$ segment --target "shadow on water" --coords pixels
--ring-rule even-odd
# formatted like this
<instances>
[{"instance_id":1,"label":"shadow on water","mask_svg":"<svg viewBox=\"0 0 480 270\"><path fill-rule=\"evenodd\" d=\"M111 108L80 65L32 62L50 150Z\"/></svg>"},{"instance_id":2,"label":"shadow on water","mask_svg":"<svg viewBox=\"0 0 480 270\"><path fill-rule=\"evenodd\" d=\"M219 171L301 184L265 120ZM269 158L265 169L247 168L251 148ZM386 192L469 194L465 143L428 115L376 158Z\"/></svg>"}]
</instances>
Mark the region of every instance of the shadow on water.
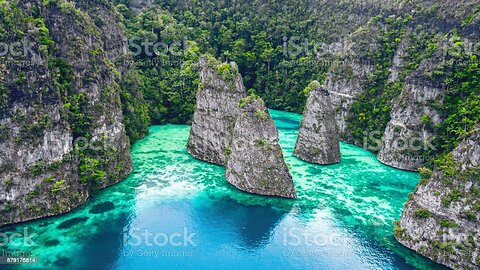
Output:
<instances>
[{"instance_id":1,"label":"shadow on water","mask_svg":"<svg viewBox=\"0 0 480 270\"><path fill-rule=\"evenodd\" d=\"M129 222L129 215L126 213L122 213L117 217L106 222L97 224L97 232L86 239L81 240L85 242L84 247L76 256L80 256L80 258L85 258L83 265L77 269L111 269L120 256L120 251L123 246L123 230Z\"/></svg>"},{"instance_id":2,"label":"shadow on water","mask_svg":"<svg viewBox=\"0 0 480 270\"><path fill-rule=\"evenodd\" d=\"M135 203L135 196L131 189L137 185L137 179L130 178L106 190L99 191L94 198L72 212L57 216L24 223L0 229L0 233L18 233L28 229L28 235L33 235L34 244L30 245L9 243L9 245L0 247L0 251L16 251L31 252L38 259L38 263L27 265L0 265L0 269L70 269L74 270L81 269L111 269L118 259L122 245L122 238L123 228L130 224L132 207Z\"/></svg>"},{"instance_id":3,"label":"shadow on water","mask_svg":"<svg viewBox=\"0 0 480 270\"><path fill-rule=\"evenodd\" d=\"M238 240L235 244L239 245L241 249L247 250L253 252L262 248L269 243L273 233L278 224L284 219L289 212L285 208L279 209L272 208L271 206L263 206L253 205L247 206L230 199L215 200L210 206L203 208L197 210L199 218L211 226L219 226L228 228L234 233L234 237ZM290 208L292 207L290 203Z\"/></svg>"},{"instance_id":4,"label":"shadow on water","mask_svg":"<svg viewBox=\"0 0 480 270\"><path fill-rule=\"evenodd\" d=\"M373 253L376 253L377 262L378 266L385 265L390 262L394 265L396 269L403 270L417 269L442 270L448 270L449 268L438 264L423 256L417 253L416 253L402 245L390 234L391 228L389 227L376 224L351 224L343 228L348 232L349 235L355 235L355 240L359 246L361 246Z\"/></svg>"},{"instance_id":5,"label":"shadow on water","mask_svg":"<svg viewBox=\"0 0 480 270\"><path fill-rule=\"evenodd\" d=\"M3 229L8 234L21 231L26 228L39 235L37 247L32 248L40 257L41 262L36 269L129 269L133 266L146 269L223 269L249 265L251 269L274 269L282 264L285 269L333 269L319 267L316 263L324 259L337 268L344 263L365 261L379 269L394 265L396 269L441 269L436 265L430 266L425 259L400 245L393 237L393 220L398 219L401 207L418 180L414 175L387 169L371 158L373 155L347 145L342 145L344 156L341 164L325 167L309 165L293 158L290 153L286 155L287 162L292 165L292 173L298 185L299 199L287 200L256 196L240 192L226 182L223 176L223 169L194 161L184 150L189 128L185 126L158 126L152 128L148 138L136 144L133 149L135 172L119 184L99 193L88 203L69 214ZM122 255L124 250L123 233L132 225L157 233L171 233L186 228L195 234L199 247L188 246L180 248L195 255L190 257L164 257L160 260ZM327 246L320 250L304 245L292 250L301 252L296 257L282 257L284 246L280 245L278 236L286 232L282 229L293 227L309 232L305 225L311 225L311 233L327 235L338 232L340 236L347 239L348 247ZM300 119L298 115L284 113L272 110L284 148L291 153L297 136L289 130L298 129ZM347 251L353 250L357 259L343 256L337 257L311 257L309 252L325 252L332 248L353 255ZM262 263L250 259L260 259L257 254L272 254ZM169 245L155 250L176 251L175 247ZM138 251L147 247L130 247ZM367 224L370 219L375 224Z\"/></svg>"},{"instance_id":6,"label":"shadow on water","mask_svg":"<svg viewBox=\"0 0 480 270\"><path fill-rule=\"evenodd\" d=\"M417 269L447 270L448 268L438 264L423 256L412 251L399 243L391 233L393 229L391 225L385 223L380 220L376 220L374 216L367 220L357 219L353 213L347 209L338 207L340 208L332 208L332 214L335 218L337 224L345 231L346 235L354 235L354 240L340 241L344 245L350 246L355 245L364 248L356 252L361 252L365 249L374 254L377 261L375 262L379 267L392 263L398 270L410 270L413 266ZM354 243L349 241L354 241Z\"/></svg>"}]
</instances>

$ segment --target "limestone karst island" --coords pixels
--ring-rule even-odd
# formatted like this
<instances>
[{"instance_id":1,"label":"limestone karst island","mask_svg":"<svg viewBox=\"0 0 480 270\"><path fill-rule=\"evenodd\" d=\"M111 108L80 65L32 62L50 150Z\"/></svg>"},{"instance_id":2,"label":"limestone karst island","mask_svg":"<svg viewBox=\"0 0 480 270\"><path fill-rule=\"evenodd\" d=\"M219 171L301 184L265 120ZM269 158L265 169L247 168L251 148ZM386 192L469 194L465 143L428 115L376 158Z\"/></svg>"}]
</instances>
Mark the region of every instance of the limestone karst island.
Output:
<instances>
[{"instance_id":1,"label":"limestone karst island","mask_svg":"<svg viewBox=\"0 0 480 270\"><path fill-rule=\"evenodd\" d=\"M365 269L480 270L480 0L201 0L0 0L0 270L158 270L308 270Z\"/></svg>"}]
</instances>

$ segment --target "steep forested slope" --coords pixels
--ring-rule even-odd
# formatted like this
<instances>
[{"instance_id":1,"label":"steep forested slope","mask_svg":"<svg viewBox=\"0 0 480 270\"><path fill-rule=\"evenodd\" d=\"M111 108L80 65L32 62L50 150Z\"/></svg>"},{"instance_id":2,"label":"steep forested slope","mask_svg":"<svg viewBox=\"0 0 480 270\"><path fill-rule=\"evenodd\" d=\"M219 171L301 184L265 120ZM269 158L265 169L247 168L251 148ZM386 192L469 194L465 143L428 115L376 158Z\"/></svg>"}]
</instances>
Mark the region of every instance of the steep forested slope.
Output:
<instances>
[{"instance_id":1,"label":"steep forested slope","mask_svg":"<svg viewBox=\"0 0 480 270\"><path fill-rule=\"evenodd\" d=\"M116 183L129 174L132 168L128 135L135 140L145 135L149 124L147 112L140 90L140 81L134 69L123 63L124 33L119 16L108 2L91 5L66 1L0 1L1 40L8 44L21 43L24 49L8 53L1 57L1 79L0 158L0 206L1 216L0 225L66 212L85 201L94 190Z\"/></svg>"},{"instance_id":2,"label":"steep forested slope","mask_svg":"<svg viewBox=\"0 0 480 270\"><path fill-rule=\"evenodd\" d=\"M147 134L150 123L189 123L193 114L199 74L198 58L206 52L222 60L236 62L248 92L261 96L269 108L302 112L306 100L307 84L317 79L330 93L342 139L378 153L379 160L388 165L407 170L419 170L426 176L407 205L404 216L396 229L402 243L433 259L453 267L478 267L478 247L452 244L441 250L443 233L431 234L429 240L439 244L442 254L421 248L424 241L416 241L413 232L417 227L426 228L424 223L411 219L427 217L427 222L440 221L447 212L458 226L449 226L448 233L459 236L473 222L478 232L478 206L474 199L478 174L469 175L469 179L450 173L464 170L457 153L464 153L462 145L474 145L478 137L474 131L480 121L480 30L480 4L479 0L441 1L398 0L340 1L327 0L245 1L108 0L98 1L39 0L13 1L0 0L0 39L7 44L34 44L24 52L20 48L0 55L0 198L1 224L23 221L65 212L85 201L94 190L114 184L131 171L129 145ZM428 205L423 198L451 203ZM479 163L468 161L469 171L476 171ZM470 212L466 214L455 210L460 206Z\"/></svg>"}]
</instances>

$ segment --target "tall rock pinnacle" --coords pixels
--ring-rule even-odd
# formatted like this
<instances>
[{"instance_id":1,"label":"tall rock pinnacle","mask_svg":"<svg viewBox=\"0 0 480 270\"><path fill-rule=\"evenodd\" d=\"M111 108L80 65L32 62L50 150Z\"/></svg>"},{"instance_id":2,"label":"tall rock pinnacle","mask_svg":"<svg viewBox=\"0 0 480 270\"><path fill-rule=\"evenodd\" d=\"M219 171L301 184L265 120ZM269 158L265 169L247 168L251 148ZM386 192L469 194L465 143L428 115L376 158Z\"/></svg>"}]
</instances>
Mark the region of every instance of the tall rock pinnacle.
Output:
<instances>
[{"instance_id":1,"label":"tall rock pinnacle","mask_svg":"<svg viewBox=\"0 0 480 270\"><path fill-rule=\"evenodd\" d=\"M226 177L229 182L241 190L251 193L262 195L283 197L288 198L296 198L296 193L294 185L283 156L282 150L278 142L278 131L267 109L262 100L252 96L242 100L240 104L242 111L236 122L229 150L230 155L227 164Z\"/></svg>"},{"instance_id":2,"label":"tall rock pinnacle","mask_svg":"<svg viewBox=\"0 0 480 270\"><path fill-rule=\"evenodd\" d=\"M201 73L201 81L198 88L196 110L193 117L193 121L187 148L189 153L194 157L201 160L220 165L226 165L226 151L237 118L240 111L239 104L240 100L246 96L245 88L243 84L242 78L235 63L226 63L220 64L212 56L205 56L200 59Z\"/></svg>"},{"instance_id":3,"label":"tall rock pinnacle","mask_svg":"<svg viewBox=\"0 0 480 270\"><path fill-rule=\"evenodd\" d=\"M306 88L310 92L307 102L294 152L294 155L303 160L312 163L324 165L336 163L340 162L341 157L339 143L339 134L336 126L335 113L329 93L315 80Z\"/></svg>"}]
</instances>

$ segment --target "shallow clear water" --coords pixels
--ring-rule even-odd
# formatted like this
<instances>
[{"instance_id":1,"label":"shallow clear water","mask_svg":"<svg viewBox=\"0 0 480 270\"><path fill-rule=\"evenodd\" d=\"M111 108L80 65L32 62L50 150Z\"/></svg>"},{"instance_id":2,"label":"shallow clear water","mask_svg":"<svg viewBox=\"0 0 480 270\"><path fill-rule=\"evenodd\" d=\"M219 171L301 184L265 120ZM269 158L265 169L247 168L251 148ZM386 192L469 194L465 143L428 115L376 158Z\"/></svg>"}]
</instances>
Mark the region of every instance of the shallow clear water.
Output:
<instances>
[{"instance_id":1,"label":"shallow clear water","mask_svg":"<svg viewBox=\"0 0 480 270\"><path fill-rule=\"evenodd\" d=\"M380 164L372 153L351 145L341 143L342 163L330 166L311 165L297 159L292 155L301 115L271 110L279 130L281 143L298 192L298 200L292 200L261 197L240 192L228 184L224 177L224 168L195 160L188 155L185 147L190 127L182 125L153 126L147 138L135 144L132 149L135 171L119 184L100 192L89 202L72 213L2 229L9 235L26 230L33 237L34 245L26 245L23 238L18 238L2 250L19 250L32 252L40 261L35 264L18 266L14 268L53 269L304 269L441 269L441 267L398 244L393 237L393 221L399 218L408 193L413 191L419 179L418 174L394 169Z\"/></svg>"}]
</instances>

